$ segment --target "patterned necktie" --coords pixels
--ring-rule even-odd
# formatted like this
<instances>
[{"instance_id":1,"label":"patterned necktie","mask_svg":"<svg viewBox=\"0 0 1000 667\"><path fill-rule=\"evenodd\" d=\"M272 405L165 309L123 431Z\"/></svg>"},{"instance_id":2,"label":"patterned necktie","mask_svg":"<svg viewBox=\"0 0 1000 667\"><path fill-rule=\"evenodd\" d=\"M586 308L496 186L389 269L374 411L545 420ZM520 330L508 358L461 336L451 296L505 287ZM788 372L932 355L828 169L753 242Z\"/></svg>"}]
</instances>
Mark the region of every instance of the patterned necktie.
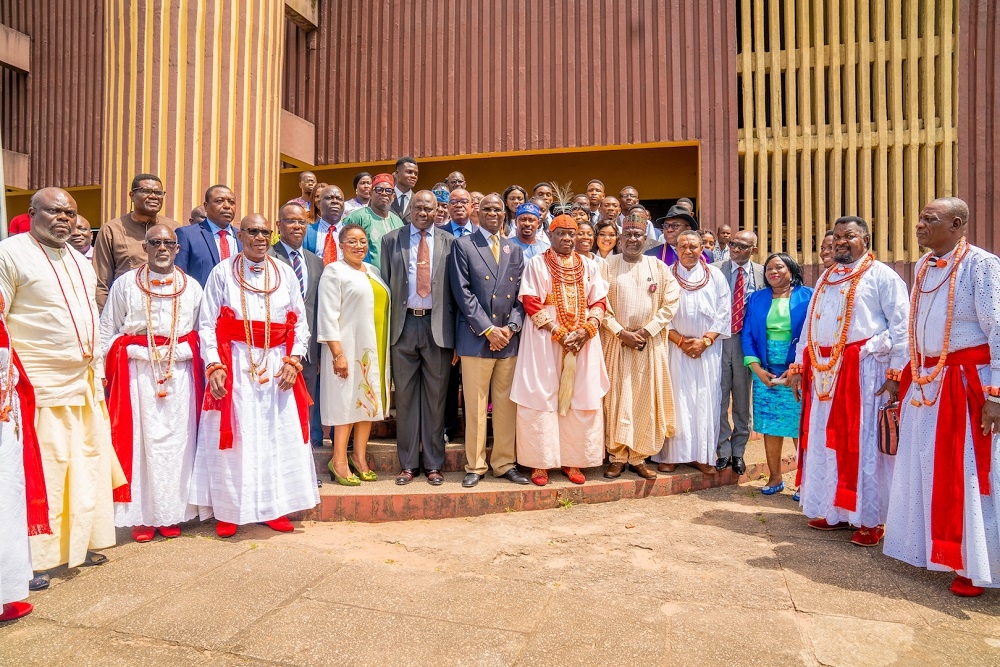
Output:
<instances>
[{"instance_id":1,"label":"patterned necktie","mask_svg":"<svg viewBox=\"0 0 1000 667\"><path fill-rule=\"evenodd\" d=\"M336 230L335 226L331 225L325 238L323 253L323 261L325 266L338 260L338 250L336 240Z\"/></svg>"},{"instance_id":2,"label":"patterned necktie","mask_svg":"<svg viewBox=\"0 0 1000 667\"><path fill-rule=\"evenodd\" d=\"M300 288L303 298L305 298L306 288L302 263L299 252L294 250L291 253L292 265L300 286Z\"/></svg>"},{"instance_id":3,"label":"patterned necktie","mask_svg":"<svg viewBox=\"0 0 1000 667\"><path fill-rule=\"evenodd\" d=\"M416 293L421 297L427 297L431 292L431 280L430 263L429 246L426 239L428 232L425 230L421 230L417 254L416 281Z\"/></svg>"},{"instance_id":4,"label":"patterned necktie","mask_svg":"<svg viewBox=\"0 0 1000 667\"><path fill-rule=\"evenodd\" d=\"M500 254L499 243L499 239L497 234L492 234L490 237L490 244L493 256L498 265L499 263Z\"/></svg>"},{"instance_id":5,"label":"patterned necktie","mask_svg":"<svg viewBox=\"0 0 1000 667\"><path fill-rule=\"evenodd\" d=\"M231 254L230 246L228 240L228 231L223 229L218 232L218 235L220 239L220 261L228 259Z\"/></svg>"},{"instance_id":6,"label":"patterned necktie","mask_svg":"<svg viewBox=\"0 0 1000 667\"><path fill-rule=\"evenodd\" d=\"M732 334L737 334L742 330L744 321L745 293L745 283L744 272L741 268L737 267L738 274L735 283L733 294L732 321Z\"/></svg>"}]
</instances>

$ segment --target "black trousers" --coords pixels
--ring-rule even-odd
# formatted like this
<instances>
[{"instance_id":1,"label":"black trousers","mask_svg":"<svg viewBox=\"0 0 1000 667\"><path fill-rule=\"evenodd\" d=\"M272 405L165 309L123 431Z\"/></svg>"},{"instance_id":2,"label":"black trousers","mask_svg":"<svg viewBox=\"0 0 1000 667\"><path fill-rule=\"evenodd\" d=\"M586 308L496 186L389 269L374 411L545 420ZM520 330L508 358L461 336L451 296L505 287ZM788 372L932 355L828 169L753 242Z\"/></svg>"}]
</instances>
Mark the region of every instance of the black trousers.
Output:
<instances>
[{"instance_id":1,"label":"black trousers","mask_svg":"<svg viewBox=\"0 0 1000 667\"><path fill-rule=\"evenodd\" d=\"M430 314L419 318L408 311L399 339L391 350L392 374L395 385L395 394L397 429L397 453L402 469L418 469L422 463L424 470L439 470L443 467L445 448L444 438L445 402L454 350L437 346L433 339Z\"/></svg>"}]
</instances>

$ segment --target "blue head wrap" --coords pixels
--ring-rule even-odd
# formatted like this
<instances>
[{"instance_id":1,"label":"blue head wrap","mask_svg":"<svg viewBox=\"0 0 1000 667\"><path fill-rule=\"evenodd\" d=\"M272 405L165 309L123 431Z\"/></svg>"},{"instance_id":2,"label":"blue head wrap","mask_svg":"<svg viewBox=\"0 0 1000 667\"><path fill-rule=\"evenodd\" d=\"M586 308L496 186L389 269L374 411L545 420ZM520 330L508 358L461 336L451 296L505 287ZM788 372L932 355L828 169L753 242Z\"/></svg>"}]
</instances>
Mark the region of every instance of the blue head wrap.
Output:
<instances>
[{"instance_id":1,"label":"blue head wrap","mask_svg":"<svg viewBox=\"0 0 1000 667\"><path fill-rule=\"evenodd\" d=\"M519 217L523 214L531 214L538 218L541 218L541 212L538 206L530 202L526 202L521 204L516 208L515 217Z\"/></svg>"}]
</instances>

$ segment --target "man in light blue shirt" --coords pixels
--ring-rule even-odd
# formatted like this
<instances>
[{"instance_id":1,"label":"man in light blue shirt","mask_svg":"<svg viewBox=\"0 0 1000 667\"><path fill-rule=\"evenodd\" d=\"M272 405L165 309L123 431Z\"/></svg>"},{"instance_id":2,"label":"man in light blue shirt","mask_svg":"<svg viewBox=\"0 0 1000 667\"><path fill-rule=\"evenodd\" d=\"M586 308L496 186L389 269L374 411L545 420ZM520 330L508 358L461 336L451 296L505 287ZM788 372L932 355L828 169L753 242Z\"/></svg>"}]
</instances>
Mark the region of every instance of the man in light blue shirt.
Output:
<instances>
[{"instance_id":1,"label":"man in light blue shirt","mask_svg":"<svg viewBox=\"0 0 1000 667\"><path fill-rule=\"evenodd\" d=\"M470 219L472 199L470 193L466 190L462 188L457 188L451 191L448 206L450 222L447 228L456 238L460 238L466 235L472 234L477 228Z\"/></svg>"},{"instance_id":2,"label":"man in light blue shirt","mask_svg":"<svg viewBox=\"0 0 1000 667\"><path fill-rule=\"evenodd\" d=\"M541 214L540 209L533 203L527 202L518 206L515 212L516 234L510 241L521 248L526 262L533 257L541 254L551 246L548 239L539 235L538 230L540 224Z\"/></svg>"}]
</instances>

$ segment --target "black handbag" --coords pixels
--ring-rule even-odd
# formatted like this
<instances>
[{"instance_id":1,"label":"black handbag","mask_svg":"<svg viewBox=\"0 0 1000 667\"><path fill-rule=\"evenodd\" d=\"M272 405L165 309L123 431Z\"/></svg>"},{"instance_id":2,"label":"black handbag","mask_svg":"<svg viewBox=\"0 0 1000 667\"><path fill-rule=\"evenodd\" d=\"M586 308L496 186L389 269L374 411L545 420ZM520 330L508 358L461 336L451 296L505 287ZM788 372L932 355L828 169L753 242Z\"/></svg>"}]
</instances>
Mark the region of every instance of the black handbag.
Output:
<instances>
[{"instance_id":1,"label":"black handbag","mask_svg":"<svg viewBox=\"0 0 1000 667\"><path fill-rule=\"evenodd\" d=\"M898 446L899 430L900 403L898 401L884 405L879 408L877 425L878 431L878 441L879 451L884 454L892 456L896 455Z\"/></svg>"}]
</instances>

